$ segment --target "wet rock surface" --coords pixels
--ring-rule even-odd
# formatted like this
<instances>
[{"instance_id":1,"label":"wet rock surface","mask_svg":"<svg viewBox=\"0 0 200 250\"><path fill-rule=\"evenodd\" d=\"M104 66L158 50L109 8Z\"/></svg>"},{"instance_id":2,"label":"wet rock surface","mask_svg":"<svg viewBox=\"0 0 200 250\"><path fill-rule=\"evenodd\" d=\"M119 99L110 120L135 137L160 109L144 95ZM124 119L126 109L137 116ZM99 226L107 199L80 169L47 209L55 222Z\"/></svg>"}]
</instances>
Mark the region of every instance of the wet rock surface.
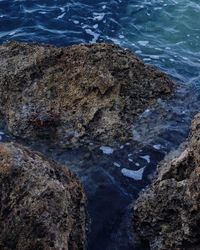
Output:
<instances>
[{"instance_id":1,"label":"wet rock surface","mask_svg":"<svg viewBox=\"0 0 200 250\"><path fill-rule=\"evenodd\" d=\"M159 166L157 176L153 184L142 193L134 206L134 224L137 232L143 241L147 243L151 249L155 250L160 249L200 249L200 228L199 224L200 220L200 169L199 165L200 161L200 113L198 113L192 123L191 130L187 145L182 145L178 151L174 154L172 154Z\"/></svg>"},{"instance_id":2,"label":"wet rock surface","mask_svg":"<svg viewBox=\"0 0 200 250\"><path fill-rule=\"evenodd\" d=\"M0 249L42 249L85 249L86 237L86 229L85 196L79 182L72 173L68 170L66 166L61 165L45 158L40 154L29 150L29 149L13 143L0 143L0 226L1 230L0 235Z\"/></svg>"},{"instance_id":3,"label":"wet rock surface","mask_svg":"<svg viewBox=\"0 0 200 250\"><path fill-rule=\"evenodd\" d=\"M69 167L79 178L84 187L87 196L88 204L87 208L91 221L90 232L88 236L88 250L116 249L117 250L144 249L130 231L130 220L132 211L129 211L129 205L138 197L138 193L148 184L151 182L158 164L169 151L174 150L183 142L187 136L191 121L197 111L198 112L200 104L196 89L192 90L182 87L176 90L175 96L169 100L162 100L158 99L156 104L138 116L134 123L134 139L128 143L122 144L116 148L111 148L107 150L98 145L89 145L79 148L60 148L56 144L42 143L39 141L30 142L29 140L21 140L17 139L17 142L27 145L34 150L39 151L48 157ZM124 168L132 170L133 175L142 168L145 168L141 175L142 180L135 180L135 177L131 178L123 175L122 171ZM15 140L2 124L0 127L0 139L5 142ZM112 154L105 154L112 152Z\"/></svg>"},{"instance_id":4,"label":"wet rock surface","mask_svg":"<svg viewBox=\"0 0 200 250\"><path fill-rule=\"evenodd\" d=\"M63 48L56 48L48 46L12 42L0 46L0 114L7 124L9 131L16 136L32 139L36 138L52 140L56 141L64 145L80 143L83 141L94 140L111 145L126 140L132 136L131 131L131 127L135 117L158 98L170 94L173 88L173 83L166 75L146 65L129 51L124 50L117 46L105 44L87 45L79 45Z\"/></svg>"},{"instance_id":5,"label":"wet rock surface","mask_svg":"<svg viewBox=\"0 0 200 250\"><path fill-rule=\"evenodd\" d=\"M168 96L173 88L173 83L163 74L145 65L128 51L123 50L116 46L100 44L96 45L83 45L64 48L54 48L50 46L44 46L12 43L0 46L1 63L0 74L1 83L0 94L0 140L4 141L13 140L26 145L61 163L66 165L77 174L84 187L88 200L88 211L91 218L90 232L88 236L88 250L117 249L115 250L145 249L137 238L130 233L130 213L130 204L138 197L138 193L152 180L158 162L171 150L178 147L180 143L184 141L188 132L188 127L196 109L200 109L196 90L192 92L183 86L176 88L175 93L170 99L160 99L160 97ZM82 147L58 147L57 142L63 145L78 145ZM119 145L112 145L117 141L121 141ZM8 71L6 76L4 70ZM10 132L16 136L12 136Z\"/></svg>"}]
</instances>

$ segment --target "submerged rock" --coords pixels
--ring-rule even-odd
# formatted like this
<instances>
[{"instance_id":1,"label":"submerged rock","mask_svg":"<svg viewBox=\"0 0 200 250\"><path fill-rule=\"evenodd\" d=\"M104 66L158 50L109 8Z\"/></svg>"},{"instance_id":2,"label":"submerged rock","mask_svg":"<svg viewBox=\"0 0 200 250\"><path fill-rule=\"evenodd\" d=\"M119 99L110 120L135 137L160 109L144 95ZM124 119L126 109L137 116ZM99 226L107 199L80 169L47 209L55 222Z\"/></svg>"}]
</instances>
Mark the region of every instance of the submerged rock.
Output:
<instances>
[{"instance_id":1,"label":"submerged rock","mask_svg":"<svg viewBox=\"0 0 200 250\"><path fill-rule=\"evenodd\" d=\"M12 42L0 46L0 113L6 122L9 130L16 136L24 138L46 138L58 141L62 144L75 144L83 141L94 140L108 145L112 145L117 142L126 140L132 136L131 131L131 126L136 115L143 111L150 105L155 102L156 98L168 95L173 90L173 83L166 75L146 65L136 57L132 53L117 46L106 44L84 45L79 45L63 48L56 48L49 46Z\"/></svg>"},{"instance_id":2,"label":"submerged rock","mask_svg":"<svg viewBox=\"0 0 200 250\"><path fill-rule=\"evenodd\" d=\"M200 249L200 112L195 118L192 124L192 130L187 145L181 148L180 151L175 158L166 160L159 166L157 176L152 185L143 192L135 204L134 209L134 226L142 240L148 242L151 250L180 249L186 249L191 250Z\"/></svg>"},{"instance_id":3,"label":"submerged rock","mask_svg":"<svg viewBox=\"0 0 200 250\"><path fill-rule=\"evenodd\" d=\"M41 155L33 152L28 149L16 144L11 143L9 144L0 144L0 237L0 249L14 249L19 250L28 249L32 250L65 249L85 249L86 237L85 228L86 230L85 196L79 182L72 173L68 170L66 166L62 166L52 161L46 159Z\"/></svg>"}]
</instances>

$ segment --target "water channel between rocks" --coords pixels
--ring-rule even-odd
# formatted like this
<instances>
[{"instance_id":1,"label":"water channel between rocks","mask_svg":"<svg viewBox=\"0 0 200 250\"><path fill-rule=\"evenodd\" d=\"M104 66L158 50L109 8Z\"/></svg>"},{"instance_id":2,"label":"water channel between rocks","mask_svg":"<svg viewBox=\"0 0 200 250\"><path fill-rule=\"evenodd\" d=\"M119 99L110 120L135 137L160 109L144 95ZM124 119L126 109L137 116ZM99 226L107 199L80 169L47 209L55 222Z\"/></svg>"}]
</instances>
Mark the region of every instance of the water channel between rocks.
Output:
<instances>
[{"instance_id":1,"label":"water channel between rocks","mask_svg":"<svg viewBox=\"0 0 200 250\"><path fill-rule=\"evenodd\" d=\"M90 232L88 238L88 249L94 250L106 249L111 250L142 249L138 242L132 236L130 230L131 216L129 213L131 203L138 197L138 193L147 185L150 183L155 173L157 164L161 161L168 152L177 148L187 137L191 120L200 107L200 99L194 88L189 88L184 85L177 87L174 95L168 100L164 100L158 99L155 106L145 110L136 120L132 127L133 139L122 145L117 148L111 148L104 145L98 145L91 143L87 146L77 149L61 149L54 145L41 144L36 142L32 143L23 140L19 142L29 146L35 150L42 152L49 157L55 160L65 164L80 178L86 192L88 200L88 209L91 220ZM0 134L2 141L17 140L10 136L2 126Z\"/></svg>"}]
</instances>

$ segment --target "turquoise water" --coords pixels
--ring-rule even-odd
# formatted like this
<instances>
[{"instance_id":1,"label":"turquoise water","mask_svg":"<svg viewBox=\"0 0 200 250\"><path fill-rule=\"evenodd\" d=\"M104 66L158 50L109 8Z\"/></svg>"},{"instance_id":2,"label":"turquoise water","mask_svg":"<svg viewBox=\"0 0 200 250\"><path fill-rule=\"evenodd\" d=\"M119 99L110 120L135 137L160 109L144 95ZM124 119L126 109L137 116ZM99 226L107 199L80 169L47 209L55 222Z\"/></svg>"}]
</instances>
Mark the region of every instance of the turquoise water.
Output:
<instances>
[{"instance_id":1,"label":"turquoise water","mask_svg":"<svg viewBox=\"0 0 200 250\"><path fill-rule=\"evenodd\" d=\"M130 237L129 226L130 219L129 206L137 197L140 190L150 183L158 162L171 150L176 149L187 136L191 120L200 107L200 3L196 0L117 0L105 1L97 0L61 1L55 0L50 1L44 0L0 0L0 43L11 40L48 43L59 46L82 43L107 42L118 44L133 51L147 63L154 65L166 72L184 84L178 88L171 100L165 101L159 99L156 105L139 116L133 127L133 140L114 149L112 154L108 155L103 153L98 146L94 145L87 148L76 150L65 150L59 149L53 145L39 145L35 143L30 146L43 152L53 158L66 164L78 175L84 186L88 199L88 208L92 221L88 250L125 250L134 249L145 250L142 246ZM9 134L0 129L0 140L9 141ZM134 177L137 171L145 169L139 179ZM123 173L131 173L127 171L131 171L133 178L128 177Z\"/></svg>"},{"instance_id":2,"label":"turquoise water","mask_svg":"<svg viewBox=\"0 0 200 250\"><path fill-rule=\"evenodd\" d=\"M130 1L126 8L125 7L124 16L120 17L119 21L122 25L118 36L124 36L124 40L119 43L133 50L147 62L151 63L161 68L173 76L187 83L199 83L200 79L200 16L200 2L196 0L166 0L164 1L158 0L150 1Z\"/></svg>"}]
</instances>

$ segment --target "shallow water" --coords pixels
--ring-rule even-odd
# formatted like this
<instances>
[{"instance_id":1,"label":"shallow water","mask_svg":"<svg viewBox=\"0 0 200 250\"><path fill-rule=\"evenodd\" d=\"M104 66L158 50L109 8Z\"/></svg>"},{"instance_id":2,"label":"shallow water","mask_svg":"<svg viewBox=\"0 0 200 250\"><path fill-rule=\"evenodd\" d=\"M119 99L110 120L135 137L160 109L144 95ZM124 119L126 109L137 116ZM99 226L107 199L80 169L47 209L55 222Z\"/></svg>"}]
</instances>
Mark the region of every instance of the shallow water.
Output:
<instances>
[{"instance_id":1,"label":"shallow water","mask_svg":"<svg viewBox=\"0 0 200 250\"><path fill-rule=\"evenodd\" d=\"M200 107L200 100L199 96L194 90L181 85L170 100L164 100L158 99L154 107L146 109L137 119L132 128L133 134L133 140L128 141L127 143L116 148L110 148L104 145L96 145L92 143L88 146L77 149L61 149L54 145L37 143L16 140L20 143L27 145L33 149L41 152L53 159L67 165L71 170L77 174L81 181L87 194L89 214L92 220L91 226L88 239L88 250L130 250L128 249L146 250L129 231L131 214L130 210L130 206L134 200L138 197L139 192L152 181L157 165L164 157L168 153L172 150L177 149L187 136L191 120ZM5 130L2 125L0 131L1 141L16 141Z\"/></svg>"},{"instance_id":2,"label":"shallow water","mask_svg":"<svg viewBox=\"0 0 200 250\"><path fill-rule=\"evenodd\" d=\"M126 144L114 149L108 148L104 145L94 145L76 150L68 150L58 149L54 145L50 146L31 144L30 146L67 165L79 176L87 193L89 212L92 219L91 232L89 236L89 250L104 249L108 250L145 249L131 238L128 230L129 224L129 206L133 200L137 198L139 191L151 182L157 164L170 151L178 147L186 139L191 119L199 109L200 105L199 91L200 85L200 23L199 19L200 5L199 0L116 0L106 1L94 0L68 1L58 0L50 1L0 0L0 43L10 40L14 40L49 43L60 46L78 43L105 42L116 43L133 51L147 63L155 65L183 83L183 86L178 87L174 96L169 100L158 100L155 107L148 109L139 116L132 128L134 141L130 141ZM0 141L12 140L2 127L0 134Z\"/></svg>"}]
</instances>

